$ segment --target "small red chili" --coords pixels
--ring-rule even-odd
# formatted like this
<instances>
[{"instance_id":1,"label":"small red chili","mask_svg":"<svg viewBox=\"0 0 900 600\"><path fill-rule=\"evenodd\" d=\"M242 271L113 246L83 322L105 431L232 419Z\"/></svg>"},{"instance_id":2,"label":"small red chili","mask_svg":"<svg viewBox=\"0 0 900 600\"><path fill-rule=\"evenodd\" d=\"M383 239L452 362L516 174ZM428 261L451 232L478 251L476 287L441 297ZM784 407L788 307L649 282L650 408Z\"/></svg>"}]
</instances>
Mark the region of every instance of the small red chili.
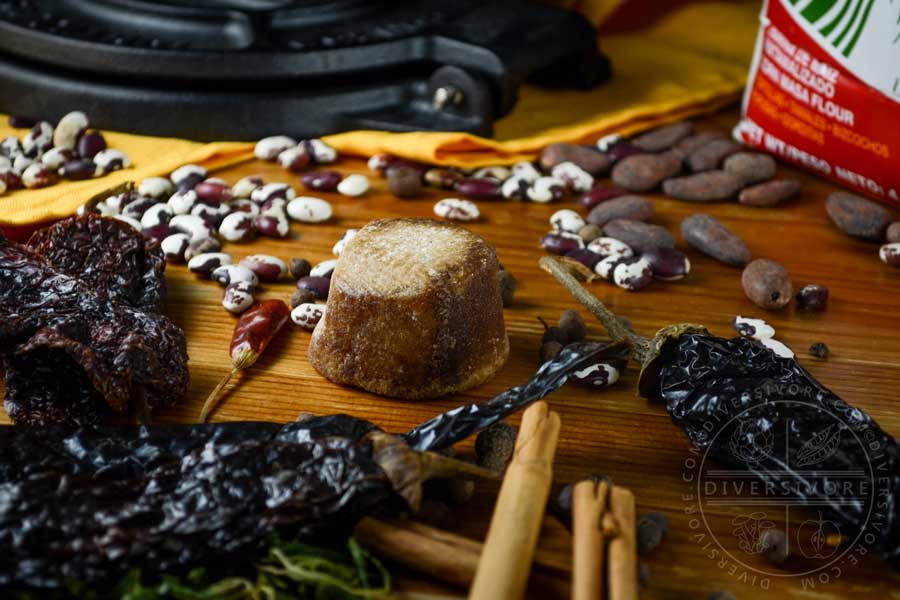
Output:
<instances>
[{"instance_id":1,"label":"small red chili","mask_svg":"<svg viewBox=\"0 0 900 600\"><path fill-rule=\"evenodd\" d=\"M219 383L206 400L200 414L199 422L205 422L209 414L216 405L226 385L236 373L253 365L288 319L290 314L290 308L281 300L266 300L255 304L242 314L235 327L230 348L232 369Z\"/></svg>"}]
</instances>

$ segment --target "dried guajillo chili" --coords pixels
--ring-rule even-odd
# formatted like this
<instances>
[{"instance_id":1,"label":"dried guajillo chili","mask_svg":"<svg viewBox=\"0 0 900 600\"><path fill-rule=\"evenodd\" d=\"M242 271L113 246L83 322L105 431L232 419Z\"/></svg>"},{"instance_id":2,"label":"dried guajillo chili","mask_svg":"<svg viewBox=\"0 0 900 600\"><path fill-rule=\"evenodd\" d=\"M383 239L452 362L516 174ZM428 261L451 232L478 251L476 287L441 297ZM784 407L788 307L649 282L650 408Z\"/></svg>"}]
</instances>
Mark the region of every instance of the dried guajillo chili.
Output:
<instances>
[{"instance_id":1,"label":"dried guajillo chili","mask_svg":"<svg viewBox=\"0 0 900 600\"><path fill-rule=\"evenodd\" d=\"M216 405L228 381L240 371L252 366L257 360L290 317L290 308L282 300L267 300L256 303L243 313L236 323L229 351L232 363L232 368L214 389L204 403L200 413L199 422L205 422L209 414Z\"/></svg>"},{"instance_id":2,"label":"dried guajillo chili","mask_svg":"<svg viewBox=\"0 0 900 600\"><path fill-rule=\"evenodd\" d=\"M286 425L249 422L84 429L62 426L28 427L0 426L0 564L0 585L57 588L70 579L91 583L113 581L132 568L172 573L232 559L250 560L261 555L274 535L288 540L315 541L349 533L361 516L399 504L418 508L424 479L463 472L486 474L483 470L422 450L449 446L558 389L572 372L606 354L621 351L621 346L602 344L572 344L540 369L527 385L510 389L484 405L468 405L439 416L399 437L387 434L370 422L345 415L315 417Z\"/></svg>"},{"instance_id":3,"label":"dried guajillo chili","mask_svg":"<svg viewBox=\"0 0 900 600\"><path fill-rule=\"evenodd\" d=\"M845 402L806 371L794 358L781 357L750 338L727 339L711 335L703 326L692 324L671 325L660 330L651 341L625 328L620 320L574 278L565 265L550 257L543 257L540 265L556 277L601 323L614 338L629 342L642 369L638 385L642 397L663 402L672 418L696 447L723 465L754 474L771 490L822 509L824 515L841 525L840 533L850 541L878 547L886 561L900 569L900 445L865 412Z\"/></svg>"}]
</instances>

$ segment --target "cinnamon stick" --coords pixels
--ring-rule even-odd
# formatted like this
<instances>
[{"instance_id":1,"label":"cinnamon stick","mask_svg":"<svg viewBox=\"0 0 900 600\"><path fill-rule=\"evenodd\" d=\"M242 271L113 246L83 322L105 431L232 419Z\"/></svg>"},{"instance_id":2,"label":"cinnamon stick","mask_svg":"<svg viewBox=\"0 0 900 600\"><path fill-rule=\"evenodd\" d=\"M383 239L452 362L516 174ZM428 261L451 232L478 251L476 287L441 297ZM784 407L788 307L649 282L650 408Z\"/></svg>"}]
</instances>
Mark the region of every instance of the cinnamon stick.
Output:
<instances>
[{"instance_id":1,"label":"cinnamon stick","mask_svg":"<svg viewBox=\"0 0 900 600\"><path fill-rule=\"evenodd\" d=\"M573 541L573 569L572 600L602 600L604 588L603 574L604 564L604 532L602 526L602 518L605 511L608 489L607 481L584 480L575 485L573 492L572 523Z\"/></svg>"},{"instance_id":2,"label":"cinnamon stick","mask_svg":"<svg viewBox=\"0 0 900 600\"><path fill-rule=\"evenodd\" d=\"M559 414L550 411L546 402L540 401L528 408L523 415L512 459L507 469L497 500L482 553L469 595L469 600L516 600L524 594L552 481L552 465L560 428Z\"/></svg>"},{"instance_id":3,"label":"cinnamon stick","mask_svg":"<svg viewBox=\"0 0 900 600\"><path fill-rule=\"evenodd\" d=\"M610 541L608 549L608 585L610 600L636 600L638 596L637 581L637 562L635 502L633 493L625 488L613 486L609 497L610 512L615 520L615 524L619 533Z\"/></svg>"},{"instance_id":4,"label":"cinnamon stick","mask_svg":"<svg viewBox=\"0 0 900 600\"><path fill-rule=\"evenodd\" d=\"M411 520L366 517L361 520L354 532L354 536L361 545L380 557L392 560L414 570L444 582L467 588L473 580L483 545L475 540ZM555 591L554 597L567 595L562 590L566 584L570 567L567 562L537 551L534 560L535 571L532 575L532 581L538 589Z\"/></svg>"}]
</instances>

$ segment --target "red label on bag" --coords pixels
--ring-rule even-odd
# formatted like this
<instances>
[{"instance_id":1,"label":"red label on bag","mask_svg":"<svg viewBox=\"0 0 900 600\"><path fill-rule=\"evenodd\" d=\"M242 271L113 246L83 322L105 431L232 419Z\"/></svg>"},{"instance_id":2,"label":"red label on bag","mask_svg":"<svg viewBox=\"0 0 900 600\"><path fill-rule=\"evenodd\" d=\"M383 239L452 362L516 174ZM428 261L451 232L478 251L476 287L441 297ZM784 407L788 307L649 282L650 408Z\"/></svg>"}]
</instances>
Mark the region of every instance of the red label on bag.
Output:
<instances>
[{"instance_id":1,"label":"red label on bag","mask_svg":"<svg viewBox=\"0 0 900 600\"><path fill-rule=\"evenodd\" d=\"M739 140L876 198L900 204L900 42L888 38L900 33L895 17L885 22L877 5L889 4L871 1L812 0L808 3L787 3L783 0L769 0L764 6L754 59L744 103L742 120L734 132Z\"/></svg>"}]
</instances>

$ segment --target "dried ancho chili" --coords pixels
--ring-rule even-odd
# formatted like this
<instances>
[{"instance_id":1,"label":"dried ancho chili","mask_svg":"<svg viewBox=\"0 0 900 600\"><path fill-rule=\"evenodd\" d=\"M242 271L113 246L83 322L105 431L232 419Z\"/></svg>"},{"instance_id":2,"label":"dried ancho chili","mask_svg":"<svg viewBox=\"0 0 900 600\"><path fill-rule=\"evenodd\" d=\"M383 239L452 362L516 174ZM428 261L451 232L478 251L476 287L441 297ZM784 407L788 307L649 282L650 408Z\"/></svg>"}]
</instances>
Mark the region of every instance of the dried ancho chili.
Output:
<instances>
[{"instance_id":1,"label":"dried ancho chili","mask_svg":"<svg viewBox=\"0 0 900 600\"><path fill-rule=\"evenodd\" d=\"M485 476L484 470L425 450L447 447L560 388L570 373L616 347L602 344L575 344L544 365L527 385L513 388L482 405L467 405L438 416L400 437L383 433L373 423L345 415L314 417L286 425L250 422L82 429L57 425L27 428L0 426L0 548L0 586L58 588L71 579L102 586L138 566L147 574L182 572L202 564L217 564L238 557L245 562L261 555L273 537L313 541L348 533L363 515L400 504L417 510L422 500L422 483L430 477L466 473Z\"/></svg>"},{"instance_id":2,"label":"dried ancho chili","mask_svg":"<svg viewBox=\"0 0 900 600\"><path fill-rule=\"evenodd\" d=\"M893 568L900 568L900 448L893 436L889 435L865 412L848 404L820 383L793 358L783 358L750 338L726 339L711 335L702 326L690 324L672 325L661 330L650 341L622 328L616 316L581 286L562 264L547 256L540 263L600 320L614 338L629 341L642 368L639 384L641 396L664 403L675 424L682 428L694 445L722 465L749 472L783 495L820 508L831 521L840 524L840 533L854 543L876 546Z\"/></svg>"},{"instance_id":3,"label":"dried ancho chili","mask_svg":"<svg viewBox=\"0 0 900 600\"><path fill-rule=\"evenodd\" d=\"M184 333L165 317L143 312L111 300L111 294L100 294L95 287L56 268L43 256L27 248L0 238L0 355L3 359L7 378L5 408L14 422L32 425L53 423L96 424L104 407L121 413L133 406L146 416L153 407L173 404L184 395L189 377Z\"/></svg>"},{"instance_id":4,"label":"dried ancho chili","mask_svg":"<svg viewBox=\"0 0 900 600\"><path fill-rule=\"evenodd\" d=\"M125 222L90 213L82 216L71 217L34 233L27 244L29 248L44 256L52 266L61 272L84 281L97 295L145 312L162 313L166 295L166 283L163 275L166 264L164 254L155 240L146 237Z\"/></svg>"}]
</instances>

